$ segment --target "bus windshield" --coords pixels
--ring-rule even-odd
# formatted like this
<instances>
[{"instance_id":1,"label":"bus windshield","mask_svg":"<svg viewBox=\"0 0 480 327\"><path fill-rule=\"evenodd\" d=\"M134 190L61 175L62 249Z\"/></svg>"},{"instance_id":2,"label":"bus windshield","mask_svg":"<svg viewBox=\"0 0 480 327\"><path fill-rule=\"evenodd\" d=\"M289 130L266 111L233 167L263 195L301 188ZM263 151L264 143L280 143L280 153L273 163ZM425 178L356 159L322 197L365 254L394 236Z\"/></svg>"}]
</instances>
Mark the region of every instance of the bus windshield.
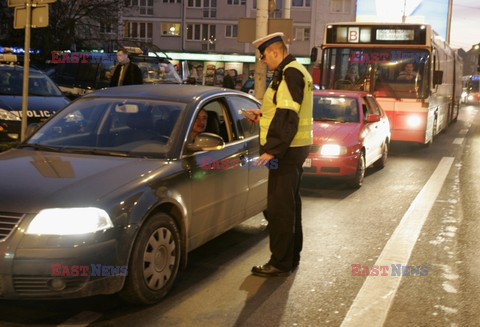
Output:
<instances>
[{"instance_id":1,"label":"bus windshield","mask_svg":"<svg viewBox=\"0 0 480 327\"><path fill-rule=\"evenodd\" d=\"M354 48L328 48L323 51L322 88L327 89L362 90L370 92L377 97L406 98L425 98L428 94L428 80L429 73L428 69L429 53L423 50L403 49L368 48L364 49Z\"/></svg>"}]
</instances>

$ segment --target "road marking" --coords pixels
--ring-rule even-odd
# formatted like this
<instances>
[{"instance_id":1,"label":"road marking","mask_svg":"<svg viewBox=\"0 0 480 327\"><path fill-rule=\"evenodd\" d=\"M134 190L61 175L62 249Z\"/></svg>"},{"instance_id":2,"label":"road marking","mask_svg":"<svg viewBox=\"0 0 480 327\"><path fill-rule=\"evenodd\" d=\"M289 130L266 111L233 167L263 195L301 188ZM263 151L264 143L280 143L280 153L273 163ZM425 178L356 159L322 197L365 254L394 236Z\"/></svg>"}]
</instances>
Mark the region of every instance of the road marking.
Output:
<instances>
[{"instance_id":1,"label":"road marking","mask_svg":"<svg viewBox=\"0 0 480 327\"><path fill-rule=\"evenodd\" d=\"M456 144L460 145L464 142L464 138L455 138L452 144Z\"/></svg>"},{"instance_id":2,"label":"road marking","mask_svg":"<svg viewBox=\"0 0 480 327\"><path fill-rule=\"evenodd\" d=\"M469 129L463 129L461 130L460 130L459 134L462 135L466 135L468 133Z\"/></svg>"},{"instance_id":3,"label":"road marking","mask_svg":"<svg viewBox=\"0 0 480 327\"><path fill-rule=\"evenodd\" d=\"M56 326L59 327L82 327L87 326L91 323L99 319L99 318L103 315L97 312L88 311L84 311L68 319L64 322Z\"/></svg>"},{"instance_id":4,"label":"road marking","mask_svg":"<svg viewBox=\"0 0 480 327\"><path fill-rule=\"evenodd\" d=\"M380 266L385 265L389 267L393 264L407 265L414 246L427 217L442 187L454 160L454 157L443 157L431 177L416 197L398 225L391 237L386 244L375 265ZM389 310L399 286L402 277L394 276L368 276L356 297L342 323L341 327L383 326Z\"/></svg>"}]
</instances>

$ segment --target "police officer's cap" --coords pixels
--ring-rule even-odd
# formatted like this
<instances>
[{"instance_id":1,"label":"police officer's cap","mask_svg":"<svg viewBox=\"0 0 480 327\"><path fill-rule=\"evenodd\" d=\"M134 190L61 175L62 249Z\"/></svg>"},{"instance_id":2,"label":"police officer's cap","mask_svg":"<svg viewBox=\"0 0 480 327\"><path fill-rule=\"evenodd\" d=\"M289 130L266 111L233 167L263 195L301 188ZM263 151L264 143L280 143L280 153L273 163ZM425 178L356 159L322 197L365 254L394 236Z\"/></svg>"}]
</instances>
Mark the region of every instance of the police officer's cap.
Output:
<instances>
[{"instance_id":1,"label":"police officer's cap","mask_svg":"<svg viewBox=\"0 0 480 327\"><path fill-rule=\"evenodd\" d=\"M283 42L284 33L280 32L276 32L263 37L256 40L252 42L253 46L255 46L262 54L269 45L279 41Z\"/></svg>"}]
</instances>

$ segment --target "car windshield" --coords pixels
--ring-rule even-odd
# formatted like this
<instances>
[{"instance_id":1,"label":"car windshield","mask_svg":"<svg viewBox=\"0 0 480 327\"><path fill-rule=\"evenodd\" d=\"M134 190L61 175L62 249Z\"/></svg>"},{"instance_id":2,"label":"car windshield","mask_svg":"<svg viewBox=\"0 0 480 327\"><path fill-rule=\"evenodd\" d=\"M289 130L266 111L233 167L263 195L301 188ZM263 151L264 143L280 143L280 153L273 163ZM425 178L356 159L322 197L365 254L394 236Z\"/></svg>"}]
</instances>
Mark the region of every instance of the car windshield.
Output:
<instances>
[{"instance_id":1,"label":"car windshield","mask_svg":"<svg viewBox=\"0 0 480 327\"><path fill-rule=\"evenodd\" d=\"M427 51L411 49L378 49L333 48L325 50L323 66L323 89L359 90L369 91L377 97L410 98L420 99L426 97L428 89L428 64L430 57Z\"/></svg>"},{"instance_id":2,"label":"car windshield","mask_svg":"<svg viewBox=\"0 0 480 327\"><path fill-rule=\"evenodd\" d=\"M143 60L134 60L135 64L141 69L144 83L183 83L172 64L165 62L160 62L155 58L151 59L147 58Z\"/></svg>"},{"instance_id":3,"label":"car windshield","mask_svg":"<svg viewBox=\"0 0 480 327\"><path fill-rule=\"evenodd\" d=\"M313 119L316 121L324 121L347 122L349 123L354 122L359 122L358 102L356 98L343 97L321 96L314 96Z\"/></svg>"},{"instance_id":4,"label":"car windshield","mask_svg":"<svg viewBox=\"0 0 480 327\"><path fill-rule=\"evenodd\" d=\"M41 73L33 71L30 71L29 78L29 96L52 96L59 97L63 96L61 92L55 84L45 75ZM23 88L23 70L7 69L9 70L0 70L0 95L6 95L21 96Z\"/></svg>"},{"instance_id":5,"label":"car windshield","mask_svg":"<svg viewBox=\"0 0 480 327\"><path fill-rule=\"evenodd\" d=\"M174 143L178 123L185 104L150 100L125 100L106 98L86 98L75 102L61 111L37 131L22 147L31 146L41 149L65 152L97 154L108 155L152 157L159 158L166 158Z\"/></svg>"}]
</instances>

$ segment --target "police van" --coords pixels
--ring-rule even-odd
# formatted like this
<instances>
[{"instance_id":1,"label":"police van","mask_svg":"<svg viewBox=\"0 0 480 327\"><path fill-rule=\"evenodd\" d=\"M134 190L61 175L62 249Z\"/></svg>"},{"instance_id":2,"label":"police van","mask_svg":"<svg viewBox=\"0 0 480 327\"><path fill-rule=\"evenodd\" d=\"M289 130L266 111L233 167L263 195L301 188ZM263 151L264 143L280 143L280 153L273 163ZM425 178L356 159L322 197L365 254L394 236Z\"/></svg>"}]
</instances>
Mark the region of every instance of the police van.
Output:
<instances>
[{"instance_id":1,"label":"police van","mask_svg":"<svg viewBox=\"0 0 480 327\"><path fill-rule=\"evenodd\" d=\"M4 143L20 141L22 110L23 72L23 67L16 64L17 60L16 56L12 54L0 54L0 143ZM57 111L62 109L70 102L50 78L42 72L30 67L29 72L28 107L27 114L27 123L40 123L46 120L50 117Z\"/></svg>"},{"instance_id":2,"label":"police van","mask_svg":"<svg viewBox=\"0 0 480 327\"><path fill-rule=\"evenodd\" d=\"M54 72L50 75L60 88L71 99L110 86L110 81L117 64L117 58L115 53L86 52L83 55L84 60L75 63L69 62L63 62L56 64ZM166 57L152 56L146 54L138 47L123 47L128 51L130 60L134 63L141 69L144 83L150 83L159 84L163 83L174 84L181 84L185 81L180 77L175 68Z\"/></svg>"}]
</instances>

